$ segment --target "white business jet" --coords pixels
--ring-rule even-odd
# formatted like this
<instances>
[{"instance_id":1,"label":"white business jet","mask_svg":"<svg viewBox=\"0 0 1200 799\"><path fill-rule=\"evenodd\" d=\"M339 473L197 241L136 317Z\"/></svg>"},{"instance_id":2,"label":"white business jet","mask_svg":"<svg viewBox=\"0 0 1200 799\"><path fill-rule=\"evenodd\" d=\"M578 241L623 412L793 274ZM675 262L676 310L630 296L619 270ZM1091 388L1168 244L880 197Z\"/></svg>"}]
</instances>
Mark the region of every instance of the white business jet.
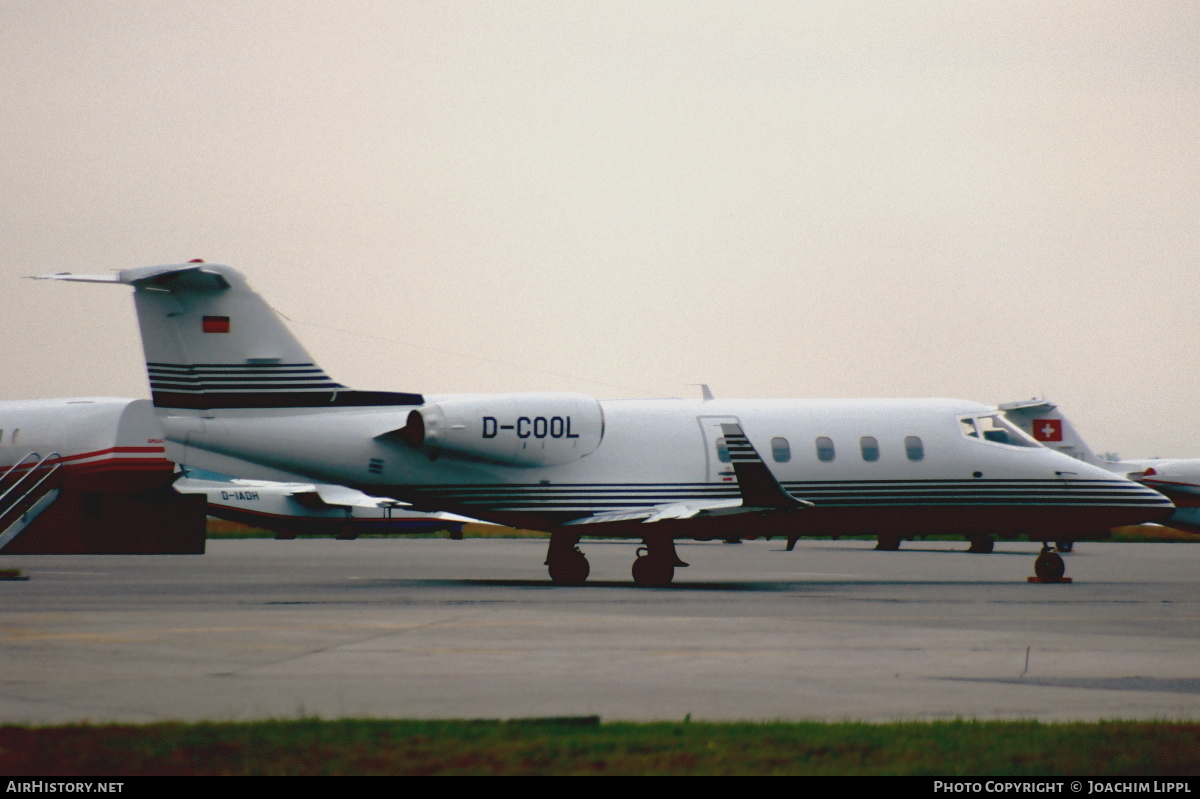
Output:
<instances>
[{"instance_id":1,"label":"white business jet","mask_svg":"<svg viewBox=\"0 0 1200 799\"><path fill-rule=\"evenodd\" d=\"M582 394L429 395L352 390L332 380L234 268L198 262L130 269L103 276L51 275L50 279L132 285L153 396L173 461L244 478L321 481L405 501L418 510L442 511L551 533L546 563L555 584L581 584L590 570L578 545L581 535L642 539L632 577L642 585L666 585L683 564L675 552L674 540L819 534L948 533L1030 537L1034 540L1103 538L1112 526L1162 520L1174 510L1168 499L1142 485L1044 448L987 405L950 399L818 400L599 400ZM1061 579L1064 561L1046 545L1034 568L1043 579Z\"/></svg>"}]
</instances>

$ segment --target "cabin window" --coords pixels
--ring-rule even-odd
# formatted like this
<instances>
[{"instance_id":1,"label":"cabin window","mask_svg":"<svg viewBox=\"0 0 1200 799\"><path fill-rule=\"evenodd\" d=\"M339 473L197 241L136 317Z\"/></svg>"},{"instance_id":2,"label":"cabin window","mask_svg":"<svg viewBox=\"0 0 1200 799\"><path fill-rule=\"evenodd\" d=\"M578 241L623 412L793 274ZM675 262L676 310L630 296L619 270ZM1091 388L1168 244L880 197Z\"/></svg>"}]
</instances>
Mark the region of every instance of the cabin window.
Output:
<instances>
[{"instance_id":1,"label":"cabin window","mask_svg":"<svg viewBox=\"0 0 1200 799\"><path fill-rule=\"evenodd\" d=\"M907 458L911 461L921 461L924 457L924 451L922 439L917 436L907 436L904 440L904 445Z\"/></svg>"},{"instance_id":2,"label":"cabin window","mask_svg":"<svg viewBox=\"0 0 1200 799\"><path fill-rule=\"evenodd\" d=\"M3 431L4 430L0 429L0 444L4 443L3 442Z\"/></svg>"},{"instance_id":3,"label":"cabin window","mask_svg":"<svg viewBox=\"0 0 1200 799\"><path fill-rule=\"evenodd\" d=\"M782 463L789 462L791 457L790 449L790 445L787 439L782 437L773 437L771 441L772 454L774 461Z\"/></svg>"},{"instance_id":4,"label":"cabin window","mask_svg":"<svg viewBox=\"0 0 1200 799\"><path fill-rule=\"evenodd\" d=\"M723 463L730 463L731 459L729 451L724 437L716 439L716 448L719 461Z\"/></svg>"},{"instance_id":5,"label":"cabin window","mask_svg":"<svg viewBox=\"0 0 1200 799\"><path fill-rule=\"evenodd\" d=\"M878 461L880 456L879 446L877 439L871 436L863 436L860 440L861 451L863 460L870 462Z\"/></svg>"},{"instance_id":6,"label":"cabin window","mask_svg":"<svg viewBox=\"0 0 1200 799\"><path fill-rule=\"evenodd\" d=\"M17 444L18 438L20 431L20 427L13 430L10 442L13 445Z\"/></svg>"},{"instance_id":7,"label":"cabin window","mask_svg":"<svg viewBox=\"0 0 1200 799\"><path fill-rule=\"evenodd\" d=\"M819 461L828 462L833 461L835 457L835 451L834 444L831 438L822 436L816 439L816 453Z\"/></svg>"}]
</instances>

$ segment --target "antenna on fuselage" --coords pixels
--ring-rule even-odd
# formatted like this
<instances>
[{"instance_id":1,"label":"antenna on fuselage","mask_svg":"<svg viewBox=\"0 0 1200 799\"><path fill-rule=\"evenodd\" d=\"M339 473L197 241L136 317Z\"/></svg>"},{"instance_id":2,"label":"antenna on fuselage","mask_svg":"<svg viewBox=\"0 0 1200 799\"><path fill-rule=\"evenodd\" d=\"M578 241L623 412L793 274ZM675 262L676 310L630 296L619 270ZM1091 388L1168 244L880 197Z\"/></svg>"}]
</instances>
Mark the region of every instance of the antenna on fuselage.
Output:
<instances>
[{"instance_id":1,"label":"antenna on fuselage","mask_svg":"<svg viewBox=\"0 0 1200 799\"><path fill-rule=\"evenodd\" d=\"M708 384L687 384L690 385L699 386L702 391L702 401L711 401L715 398Z\"/></svg>"}]
</instances>

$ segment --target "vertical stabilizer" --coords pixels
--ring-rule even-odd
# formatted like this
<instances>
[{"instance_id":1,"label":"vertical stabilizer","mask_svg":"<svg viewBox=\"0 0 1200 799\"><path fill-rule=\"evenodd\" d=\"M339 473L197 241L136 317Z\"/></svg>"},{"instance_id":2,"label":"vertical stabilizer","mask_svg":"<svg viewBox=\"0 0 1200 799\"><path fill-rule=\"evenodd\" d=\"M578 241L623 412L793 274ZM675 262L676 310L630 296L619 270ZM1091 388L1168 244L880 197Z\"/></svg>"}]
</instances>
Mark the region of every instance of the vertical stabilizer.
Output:
<instances>
[{"instance_id":1,"label":"vertical stabilizer","mask_svg":"<svg viewBox=\"0 0 1200 799\"><path fill-rule=\"evenodd\" d=\"M1094 466L1106 467L1106 463L1095 454L1054 402L1035 399L1002 404L996 407L1005 413L1005 417L1048 448L1062 453Z\"/></svg>"},{"instance_id":2,"label":"vertical stabilizer","mask_svg":"<svg viewBox=\"0 0 1200 799\"><path fill-rule=\"evenodd\" d=\"M192 263L146 267L121 271L114 276L51 275L47 278L72 281L120 283L132 286L155 408L183 409L280 408L397 405L420 405L424 399L418 394L350 390L327 375L273 311L236 270L225 264Z\"/></svg>"}]
</instances>

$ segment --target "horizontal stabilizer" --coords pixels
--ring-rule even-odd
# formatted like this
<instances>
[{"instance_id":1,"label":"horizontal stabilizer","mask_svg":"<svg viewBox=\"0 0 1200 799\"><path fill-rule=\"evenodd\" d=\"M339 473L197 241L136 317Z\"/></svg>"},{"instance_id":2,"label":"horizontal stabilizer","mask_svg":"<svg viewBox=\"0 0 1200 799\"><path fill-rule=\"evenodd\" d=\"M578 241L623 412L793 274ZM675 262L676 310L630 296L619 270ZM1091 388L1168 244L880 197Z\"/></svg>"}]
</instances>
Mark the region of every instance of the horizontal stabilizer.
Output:
<instances>
[{"instance_id":1,"label":"horizontal stabilizer","mask_svg":"<svg viewBox=\"0 0 1200 799\"><path fill-rule=\"evenodd\" d=\"M40 280L58 280L74 282L105 283L121 283L119 276L115 274L109 275L77 275L70 273L59 273L55 274L36 276L27 276L31 279Z\"/></svg>"},{"instance_id":2,"label":"horizontal stabilizer","mask_svg":"<svg viewBox=\"0 0 1200 799\"><path fill-rule=\"evenodd\" d=\"M1029 411L1048 412L1053 410L1057 407L1055 403L1044 399L1033 399L1003 403L997 406L997 409L1001 411Z\"/></svg>"},{"instance_id":3,"label":"horizontal stabilizer","mask_svg":"<svg viewBox=\"0 0 1200 799\"><path fill-rule=\"evenodd\" d=\"M218 270L204 264L196 263L162 265L121 270L114 274L104 275L78 275L66 272L34 277L32 279L48 279L74 282L117 283L167 291L216 291L229 289L232 285Z\"/></svg>"}]
</instances>

